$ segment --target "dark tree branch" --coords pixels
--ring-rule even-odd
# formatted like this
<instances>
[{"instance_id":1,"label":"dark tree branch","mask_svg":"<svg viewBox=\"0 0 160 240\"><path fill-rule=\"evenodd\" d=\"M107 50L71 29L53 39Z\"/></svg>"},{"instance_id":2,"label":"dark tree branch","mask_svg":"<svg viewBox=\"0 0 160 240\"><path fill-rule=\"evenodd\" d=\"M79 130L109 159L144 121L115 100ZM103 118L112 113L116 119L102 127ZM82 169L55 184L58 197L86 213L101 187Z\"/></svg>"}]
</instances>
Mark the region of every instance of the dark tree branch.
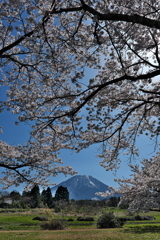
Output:
<instances>
[{"instance_id":1,"label":"dark tree branch","mask_svg":"<svg viewBox=\"0 0 160 240\"><path fill-rule=\"evenodd\" d=\"M141 16L137 14L131 15L123 14L119 14L111 13L103 14L99 12L93 8L89 6L82 0L81 1L82 6L78 7L68 8L61 8L58 10L57 11L55 7L50 11L48 11L41 21L44 23L46 23L50 17L49 15L64 13L74 12L78 12L83 10L90 13L95 16L97 16L98 20L109 21L119 21L135 23L146 26L147 27L153 28L160 29L160 22L159 20L155 20ZM33 30L25 34L21 37L12 43L5 47L0 50L0 57L1 57L3 53L13 48L26 39L26 37L31 37L29 36L33 35L34 31Z\"/></svg>"},{"instance_id":2,"label":"dark tree branch","mask_svg":"<svg viewBox=\"0 0 160 240\"><path fill-rule=\"evenodd\" d=\"M153 94L160 95L160 92L151 91L142 89L139 90L145 93Z\"/></svg>"},{"instance_id":3,"label":"dark tree branch","mask_svg":"<svg viewBox=\"0 0 160 240\"><path fill-rule=\"evenodd\" d=\"M92 93L88 95L85 99L78 107L74 109L64 113L64 114L56 116L52 118L47 122L43 128L43 130L46 126L50 126L56 119L60 119L60 118L68 116L69 117L73 118L73 116L89 102L94 96L104 88L110 85L120 82L124 80L130 80L134 82L136 82L138 80L144 79L148 79L152 77L154 77L160 74L160 70L157 70L146 74L142 74L136 77L127 75L126 74L123 76L112 80L104 83L98 86L97 87ZM143 101L142 105L146 104L147 102L148 101Z\"/></svg>"},{"instance_id":4,"label":"dark tree branch","mask_svg":"<svg viewBox=\"0 0 160 240\"><path fill-rule=\"evenodd\" d=\"M98 20L119 21L135 23L146 26L147 27L153 28L160 29L160 22L159 20L155 20L141 16L137 14L129 15L125 14L121 14L111 13L103 14L99 12L93 8L89 6L82 0L81 1L82 5L84 10L88 11L90 13L95 16L97 16Z\"/></svg>"},{"instance_id":5,"label":"dark tree branch","mask_svg":"<svg viewBox=\"0 0 160 240\"><path fill-rule=\"evenodd\" d=\"M33 31L28 32L30 33L25 34L21 37L12 43L5 47L0 50L0 59L2 55L2 54L7 51L13 48L19 44L23 41L25 40L25 38L29 37L35 32Z\"/></svg>"}]
</instances>

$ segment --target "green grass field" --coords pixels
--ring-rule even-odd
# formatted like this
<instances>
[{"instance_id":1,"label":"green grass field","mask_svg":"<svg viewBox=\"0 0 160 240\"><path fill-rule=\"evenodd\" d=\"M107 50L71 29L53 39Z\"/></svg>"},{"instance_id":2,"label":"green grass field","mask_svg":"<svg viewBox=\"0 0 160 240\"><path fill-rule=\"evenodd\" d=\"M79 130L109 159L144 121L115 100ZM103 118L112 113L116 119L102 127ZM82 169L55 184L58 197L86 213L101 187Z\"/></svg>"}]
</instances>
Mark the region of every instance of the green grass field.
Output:
<instances>
[{"instance_id":1,"label":"green grass field","mask_svg":"<svg viewBox=\"0 0 160 240\"><path fill-rule=\"evenodd\" d=\"M131 222L127 222L122 228L106 229L96 229L96 220L98 216L94 216L95 222L88 222L84 226L85 222L81 222L76 221L77 217L76 215L72 216L65 216L66 220L71 217L75 220L73 222L69 222L65 230L53 230L55 231L42 230L40 226L42 222L33 220L34 216L52 216L53 212L52 210L38 209L33 210L23 211L15 211L8 210L7 212L3 210L2 212L0 209L0 240L40 240L44 239L51 240L76 240L87 240L123 240L160 240L160 212L156 211L152 211L143 215L155 216L156 220L149 221L145 221L145 223L141 223L141 221ZM120 217L125 216L125 211L120 209L114 209L115 215ZM53 215L54 218L62 218L62 215Z\"/></svg>"}]
</instances>

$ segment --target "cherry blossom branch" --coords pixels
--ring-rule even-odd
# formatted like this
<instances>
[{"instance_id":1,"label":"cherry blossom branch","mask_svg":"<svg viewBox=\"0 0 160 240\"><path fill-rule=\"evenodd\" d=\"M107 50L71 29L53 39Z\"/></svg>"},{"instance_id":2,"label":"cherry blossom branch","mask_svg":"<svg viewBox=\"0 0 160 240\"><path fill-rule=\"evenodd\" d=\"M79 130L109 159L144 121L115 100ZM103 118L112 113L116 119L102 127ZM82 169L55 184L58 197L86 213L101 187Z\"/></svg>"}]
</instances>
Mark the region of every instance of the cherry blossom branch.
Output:
<instances>
[{"instance_id":1,"label":"cherry blossom branch","mask_svg":"<svg viewBox=\"0 0 160 240\"><path fill-rule=\"evenodd\" d=\"M12 43L7 46L2 48L0 51L0 58L2 57L4 56L2 56L4 52L6 52L11 49L18 45L26 39L26 38L31 36L34 32L35 31L31 31L25 34L21 37Z\"/></svg>"},{"instance_id":2,"label":"cherry blossom branch","mask_svg":"<svg viewBox=\"0 0 160 240\"><path fill-rule=\"evenodd\" d=\"M155 71L147 73L148 74L143 74L136 77L127 75L126 74L123 76L113 80L109 81L105 83L104 83L97 87L97 89L95 90L85 98L85 99L78 107L63 115L63 116L70 115L71 115L71 116L75 114L89 101L99 92L104 88L110 85L120 82L124 80L130 80L135 82L136 81L142 79L148 79L156 76L160 74L160 70L155 70Z\"/></svg>"},{"instance_id":3,"label":"cherry blossom branch","mask_svg":"<svg viewBox=\"0 0 160 240\"><path fill-rule=\"evenodd\" d=\"M118 21L121 21L135 23L146 26L152 28L160 29L160 21L151 19L146 17L135 14L133 15L121 14L117 14L113 13L103 14L97 11L93 8L89 6L82 0L81 1L82 6L78 7L66 8L61 8L58 10L56 10L55 6L52 10L47 12L44 16L42 21L42 25L48 21L50 13L51 15L56 14L74 12L78 12L83 10L88 12L92 14L97 17L98 20ZM0 58L3 54L3 53L13 48L19 44L27 38L33 35L34 31L33 30L25 34L21 37L12 43L7 46L2 48L0 51Z\"/></svg>"},{"instance_id":4,"label":"cherry blossom branch","mask_svg":"<svg viewBox=\"0 0 160 240\"><path fill-rule=\"evenodd\" d=\"M141 92L142 90L142 92L151 94L160 95L160 92L152 91L147 90L143 89L140 89Z\"/></svg>"},{"instance_id":5,"label":"cherry blossom branch","mask_svg":"<svg viewBox=\"0 0 160 240\"><path fill-rule=\"evenodd\" d=\"M84 10L85 10L97 17L98 20L118 21L128 22L135 23L146 26L152 28L160 29L160 22L159 20L155 20L141 16L137 14L131 15L124 14L110 13L104 14L99 12L93 8L86 4L85 3L83 0L81 0L82 5Z\"/></svg>"}]
</instances>

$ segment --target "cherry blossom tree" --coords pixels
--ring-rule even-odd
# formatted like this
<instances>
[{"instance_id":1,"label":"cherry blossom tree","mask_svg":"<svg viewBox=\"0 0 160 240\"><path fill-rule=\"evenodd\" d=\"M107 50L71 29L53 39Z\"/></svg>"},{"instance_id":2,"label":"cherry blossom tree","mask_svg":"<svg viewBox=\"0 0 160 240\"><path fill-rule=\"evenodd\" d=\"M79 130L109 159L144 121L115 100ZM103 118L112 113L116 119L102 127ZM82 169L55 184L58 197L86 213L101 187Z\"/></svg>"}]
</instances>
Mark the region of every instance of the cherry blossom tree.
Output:
<instances>
[{"instance_id":1,"label":"cherry blossom tree","mask_svg":"<svg viewBox=\"0 0 160 240\"><path fill-rule=\"evenodd\" d=\"M53 152L54 149L46 145L39 145L30 141L29 143L23 146L19 145L20 146L11 146L4 142L0 140L0 154L1 158L0 165L1 169L5 169L1 173L5 176L1 180L4 186L4 188L8 188L14 184L17 188L21 183L26 182L26 190L27 190L35 185L35 183L40 183L42 187L48 185L48 179L50 175L55 176L59 173L64 173L65 175L69 174L74 175L72 174L77 173L69 166L59 166L60 164L62 165L63 163L61 159L57 157L57 154Z\"/></svg>"},{"instance_id":2,"label":"cherry blossom tree","mask_svg":"<svg viewBox=\"0 0 160 240\"><path fill-rule=\"evenodd\" d=\"M41 172L43 178L47 178L51 174L61 172L74 174L73 170L69 167L63 169L56 164L56 171L53 166L60 161L58 154L61 149L71 149L77 152L95 143L102 143L102 149L98 157L102 158L101 165L108 170L119 167L120 161L119 154L123 152L131 157L138 154L137 137L143 134L147 135L154 143L155 148L157 143L160 129L160 120L159 116L160 104L159 79L160 71L159 41L160 37L160 5L158 0L145 1L113 0L70 0L66 1L56 0L28 0L24 1L2 0L0 4L0 32L1 84L7 87L7 101L0 103L0 110L6 109L17 115L18 119L16 124L29 121L32 125L31 138L25 146L9 146L1 141L1 167L6 168L5 177L0 181L9 184L16 183L28 180L35 180L39 184L37 176L32 178L31 170ZM11 149L8 157L4 153L7 145ZM87 73L92 71L92 75Z\"/></svg>"},{"instance_id":3,"label":"cherry blossom tree","mask_svg":"<svg viewBox=\"0 0 160 240\"><path fill-rule=\"evenodd\" d=\"M133 173L130 178L126 179L116 179L120 186L119 189L111 188L111 189L110 193L109 191L104 193L98 193L96 194L100 195L104 197L109 196L116 193L122 194L121 198L120 199L119 206L123 205L124 206L129 206L127 210L131 213L133 213L141 211L148 211L154 208L160 208L160 177L159 179L160 173L160 156L158 152L154 157L149 160L145 159L141 162L141 166L137 165L130 165L131 169Z\"/></svg>"}]
</instances>

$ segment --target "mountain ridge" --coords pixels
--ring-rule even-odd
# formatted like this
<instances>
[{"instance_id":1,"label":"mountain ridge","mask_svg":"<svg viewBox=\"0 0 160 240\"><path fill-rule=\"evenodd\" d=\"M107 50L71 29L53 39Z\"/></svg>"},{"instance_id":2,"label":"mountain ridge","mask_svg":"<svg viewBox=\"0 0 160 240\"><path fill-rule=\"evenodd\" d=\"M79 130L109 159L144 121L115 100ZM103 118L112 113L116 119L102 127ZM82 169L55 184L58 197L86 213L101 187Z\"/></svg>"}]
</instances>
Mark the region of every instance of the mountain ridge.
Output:
<instances>
[{"instance_id":1,"label":"mountain ridge","mask_svg":"<svg viewBox=\"0 0 160 240\"><path fill-rule=\"evenodd\" d=\"M94 200L101 200L105 198L103 198L94 194L97 192L101 192L110 191L109 186L103 183L97 179L89 175L75 175L67 180L62 182L55 186L51 188L52 194L54 196L56 191L59 186L67 187L67 188L69 192L69 197L70 199L79 200L85 200L89 199Z\"/></svg>"}]
</instances>

